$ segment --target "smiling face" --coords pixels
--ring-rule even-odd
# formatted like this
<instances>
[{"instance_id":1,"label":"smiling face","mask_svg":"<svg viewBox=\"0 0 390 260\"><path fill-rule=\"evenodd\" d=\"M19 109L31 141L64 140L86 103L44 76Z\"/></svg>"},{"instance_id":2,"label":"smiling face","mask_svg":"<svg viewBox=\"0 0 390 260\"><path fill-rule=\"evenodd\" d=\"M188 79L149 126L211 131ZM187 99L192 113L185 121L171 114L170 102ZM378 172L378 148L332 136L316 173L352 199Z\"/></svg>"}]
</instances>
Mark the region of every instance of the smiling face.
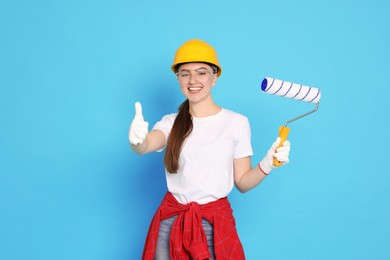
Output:
<instances>
[{"instance_id":1,"label":"smiling face","mask_svg":"<svg viewBox=\"0 0 390 260\"><path fill-rule=\"evenodd\" d=\"M202 63L188 63L181 65L178 71L178 80L180 84L180 87L184 95L189 101L191 103L198 103L202 101L212 100L211 97L211 88L216 84L217 74L214 74L213 69L208 64Z\"/></svg>"}]
</instances>

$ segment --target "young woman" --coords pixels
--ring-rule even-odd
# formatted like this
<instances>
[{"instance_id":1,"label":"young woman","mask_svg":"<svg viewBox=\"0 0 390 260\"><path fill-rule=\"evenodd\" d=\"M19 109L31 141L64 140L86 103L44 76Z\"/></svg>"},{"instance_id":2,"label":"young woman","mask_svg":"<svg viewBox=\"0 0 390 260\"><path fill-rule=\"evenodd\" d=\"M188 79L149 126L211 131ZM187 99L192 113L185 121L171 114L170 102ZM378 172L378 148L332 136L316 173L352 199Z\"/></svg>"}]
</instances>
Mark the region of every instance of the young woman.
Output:
<instances>
[{"instance_id":1,"label":"young woman","mask_svg":"<svg viewBox=\"0 0 390 260\"><path fill-rule=\"evenodd\" d=\"M166 115L148 132L148 123L144 121L140 102L135 104L136 112L129 131L129 140L133 151L139 154L165 150L164 160L168 190L151 223L145 244L143 259L245 259L244 252L236 230L234 217L227 197L235 185L240 192L245 192L255 187L275 168L273 161L274 156L283 163L288 163L290 147L289 141L285 141L282 147L276 149L280 141L280 137L275 141L264 158L253 169L250 158L252 154L250 124L245 116L223 108L214 102L211 91L222 71L214 48L202 40L194 39L183 44L177 51L171 68L176 75L182 92L186 99L180 106L178 113Z\"/></svg>"}]
</instances>

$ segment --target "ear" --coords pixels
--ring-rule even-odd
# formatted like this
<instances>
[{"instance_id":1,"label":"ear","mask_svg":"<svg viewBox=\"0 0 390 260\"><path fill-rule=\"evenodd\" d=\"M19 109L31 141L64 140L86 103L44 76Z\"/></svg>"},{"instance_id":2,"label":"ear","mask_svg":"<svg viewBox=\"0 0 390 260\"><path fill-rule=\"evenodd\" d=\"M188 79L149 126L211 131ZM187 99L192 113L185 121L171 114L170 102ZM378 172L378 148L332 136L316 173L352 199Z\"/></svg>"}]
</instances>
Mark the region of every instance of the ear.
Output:
<instances>
[{"instance_id":1,"label":"ear","mask_svg":"<svg viewBox=\"0 0 390 260\"><path fill-rule=\"evenodd\" d=\"M217 78L217 74L214 74L212 80L212 86L215 86L216 84Z\"/></svg>"}]
</instances>

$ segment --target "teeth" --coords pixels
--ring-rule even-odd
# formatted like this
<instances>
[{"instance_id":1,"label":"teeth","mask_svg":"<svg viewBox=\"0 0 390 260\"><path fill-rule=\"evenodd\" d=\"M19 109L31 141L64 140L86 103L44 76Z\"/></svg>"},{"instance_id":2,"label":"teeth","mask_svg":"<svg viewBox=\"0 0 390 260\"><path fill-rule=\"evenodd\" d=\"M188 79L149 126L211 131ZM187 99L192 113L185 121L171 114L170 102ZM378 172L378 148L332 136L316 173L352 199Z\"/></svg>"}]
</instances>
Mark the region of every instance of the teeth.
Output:
<instances>
[{"instance_id":1,"label":"teeth","mask_svg":"<svg viewBox=\"0 0 390 260\"><path fill-rule=\"evenodd\" d=\"M201 90L201 88L189 88L190 91L197 91Z\"/></svg>"}]
</instances>

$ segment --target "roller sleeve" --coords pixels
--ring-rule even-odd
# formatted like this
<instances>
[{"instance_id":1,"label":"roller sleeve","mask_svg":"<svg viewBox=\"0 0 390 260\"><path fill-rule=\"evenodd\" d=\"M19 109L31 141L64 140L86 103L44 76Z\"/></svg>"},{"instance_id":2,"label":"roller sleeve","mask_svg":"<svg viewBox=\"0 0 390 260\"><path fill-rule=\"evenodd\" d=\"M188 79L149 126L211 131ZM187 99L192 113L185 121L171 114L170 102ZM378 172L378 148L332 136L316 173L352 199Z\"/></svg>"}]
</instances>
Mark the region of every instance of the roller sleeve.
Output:
<instances>
[{"instance_id":1,"label":"roller sleeve","mask_svg":"<svg viewBox=\"0 0 390 260\"><path fill-rule=\"evenodd\" d=\"M320 89L312 87L281 80L273 78L267 77L263 79L261 86L261 90L266 93L279 96L293 99L310 103L319 103L321 97L321 93Z\"/></svg>"}]
</instances>

